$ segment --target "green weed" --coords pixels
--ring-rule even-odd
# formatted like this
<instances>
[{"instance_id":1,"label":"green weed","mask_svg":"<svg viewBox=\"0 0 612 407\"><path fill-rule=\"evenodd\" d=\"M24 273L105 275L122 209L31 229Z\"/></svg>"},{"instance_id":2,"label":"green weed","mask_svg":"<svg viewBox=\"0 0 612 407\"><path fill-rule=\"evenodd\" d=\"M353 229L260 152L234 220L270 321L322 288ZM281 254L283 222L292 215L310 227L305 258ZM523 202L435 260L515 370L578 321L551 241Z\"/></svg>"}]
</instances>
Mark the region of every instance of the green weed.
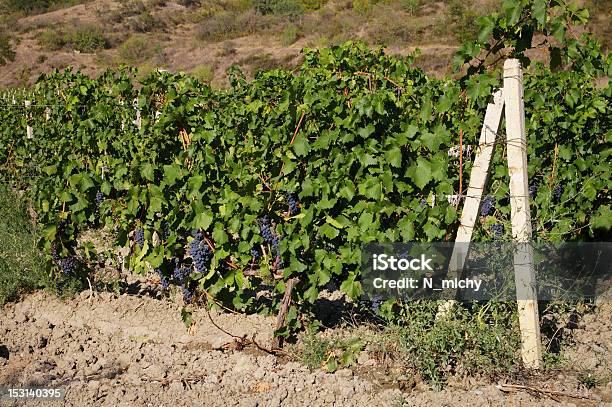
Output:
<instances>
[{"instance_id":1,"label":"green weed","mask_svg":"<svg viewBox=\"0 0 612 407\"><path fill-rule=\"evenodd\" d=\"M4 186L0 184L0 247L3 247L0 251L0 306L8 301L17 299L20 294L34 289L48 287L51 282L45 270L44 258L36 247L37 242L40 238L38 229L32 222L28 215L25 203L19 196Z\"/></svg>"}]
</instances>

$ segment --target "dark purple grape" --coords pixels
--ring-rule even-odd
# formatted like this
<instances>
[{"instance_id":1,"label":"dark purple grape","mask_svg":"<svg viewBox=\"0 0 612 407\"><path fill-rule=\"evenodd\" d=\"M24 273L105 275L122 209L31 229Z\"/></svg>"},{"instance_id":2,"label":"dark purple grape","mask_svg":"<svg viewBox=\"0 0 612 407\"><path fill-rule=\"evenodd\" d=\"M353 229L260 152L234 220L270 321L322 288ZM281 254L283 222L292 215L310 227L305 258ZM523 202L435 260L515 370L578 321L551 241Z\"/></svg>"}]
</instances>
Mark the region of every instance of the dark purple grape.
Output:
<instances>
[{"instance_id":1,"label":"dark purple grape","mask_svg":"<svg viewBox=\"0 0 612 407\"><path fill-rule=\"evenodd\" d=\"M259 259L260 255L260 253L257 247L253 247L252 249L251 247L251 255L255 260Z\"/></svg>"},{"instance_id":2,"label":"dark purple grape","mask_svg":"<svg viewBox=\"0 0 612 407\"><path fill-rule=\"evenodd\" d=\"M101 192L97 192L95 199L95 202L96 208L99 208L104 201L105 199L105 195Z\"/></svg>"},{"instance_id":3,"label":"dark purple grape","mask_svg":"<svg viewBox=\"0 0 612 407\"><path fill-rule=\"evenodd\" d=\"M158 268L159 269L155 269L155 272L159 275L161 284L163 289L168 289L170 284L170 280L165 275L162 270Z\"/></svg>"},{"instance_id":4,"label":"dark purple grape","mask_svg":"<svg viewBox=\"0 0 612 407\"><path fill-rule=\"evenodd\" d=\"M61 258L58 252L57 245L54 243L53 243L50 250L53 261L58 262Z\"/></svg>"},{"instance_id":5,"label":"dark purple grape","mask_svg":"<svg viewBox=\"0 0 612 407\"><path fill-rule=\"evenodd\" d=\"M371 300L371 309L376 313L378 313L380 309L380 306L384 300L384 298L382 295L378 294L376 295L374 295Z\"/></svg>"},{"instance_id":6,"label":"dark purple grape","mask_svg":"<svg viewBox=\"0 0 612 407\"><path fill-rule=\"evenodd\" d=\"M298 203L293 194L289 192L286 192L285 195L289 208L289 213L290 215L294 215L298 213L299 212Z\"/></svg>"},{"instance_id":7,"label":"dark purple grape","mask_svg":"<svg viewBox=\"0 0 612 407\"><path fill-rule=\"evenodd\" d=\"M422 200L421 198L419 205L419 209L423 208L424 207L428 205L427 200L423 198Z\"/></svg>"},{"instance_id":8,"label":"dark purple grape","mask_svg":"<svg viewBox=\"0 0 612 407\"><path fill-rule=\"evenodd\" d=\"M77 269L78 265L77 259L73 256L69 256L69 257L62 259L59 260L58 263L62 271L65 275L73 275Z\"/></svg>"},{"instance_id":9,"label":"dark purple grape","mask_svg":"<svg viewBox=\"0 0 612 407\"><path fill-rule=\"evenodd\" d=\"M196 269L199 273L206 273L209 269L210 262L212 258L212 251L208 245L205 241L203 236L201 232L197 231L194 234L195 236L192 242L191 242L189 251Z\"/></svg>"},{"instance_id":10,"label":"dark purple grape","mask_svg":"<svg viewBox=\"0 0 612 407\"><path fill-rule=\"evenodd\" d=\"M183 286L182 289L183 294L183 298L186 303L190 303L192 301L193 297L193 291L189 288L185 286Z\"/></svg>"},{"instance_id":11,"label":"dark purple grape","mask_svg":"<svg viewBox=\"0 0 612 407\"><path fill-rule=\"evenodd\" d=\"M280 258L280 243L281 239L273 230L272 224L268 218L264 216L264 217L259 219L258 223L260 228L261 234L265 242L271 245L273 254L275 254L277 258Z\"/></svg>"},{"instance_id":12,"label":"dark purple grape","mask_svg":"<svg viewBox=\"0 0 612 407\"><path fill-rule=\"evenodd\" d=\"M529 186L529 195L531 199L535 199L535 198L537 194L538 188L537 184L534 183Z\"/></svg>"},{"instance_id":13,"label":"dark purple grape","mask_svg":"<svg viewBox=\"0 0 612 407\"><path fill-rule=\"evenodd\" d=\"M490 230L493 232L494 240L498 240L502 238L505 230L503 225L501 224L494 224L490 226Z\"/></svg>"},{"instance_id":14,"label":"dark purple grape","mask_svg":"<svg viewBox=\"0 0 612 407\"><path fill-rule=\"evenodd\" d=\"M483 200L480 211L480 215L483 216L487 216L491 214L495 204L495 198L492 196L486 196Z\"/></svg>"},{"instance_id":15,"label":"dark purple grape","mask_svg":"<svg viewBox=\"0 0 612 407\"><path fill-rule=\"evenodd\" d=\"M179 283L180 284L184 284L185 281L192 271L191 267L189 267L181 266L180 262L175 257L174 261L175 265L174 273L173 271L173 276Z\"/></svg>"},{"instance_id":16,"label":"dark purple grape","mask_svg":"<svg viewBox=\"0 0 612 407\"><path fill-rule=\"evenodd\" d=\"M144 233L144 229L140 228L138 228L135 233L135 240L139 247L142 249L144 245L145 239Z\"/></svg>"}]
</instances>

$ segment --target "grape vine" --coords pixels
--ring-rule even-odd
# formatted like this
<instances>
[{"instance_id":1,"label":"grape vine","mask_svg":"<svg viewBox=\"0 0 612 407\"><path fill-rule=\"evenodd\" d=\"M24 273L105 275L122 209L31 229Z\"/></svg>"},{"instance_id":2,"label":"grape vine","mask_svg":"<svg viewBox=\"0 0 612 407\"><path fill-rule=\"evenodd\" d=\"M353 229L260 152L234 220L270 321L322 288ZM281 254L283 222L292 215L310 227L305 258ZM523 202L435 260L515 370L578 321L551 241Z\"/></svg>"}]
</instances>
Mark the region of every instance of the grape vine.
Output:
<instances>
[{"instance_id":1,"label":"grape vine","mask_svg":"<svg viewBox=\"0 0 612 407\"><path fill-rule=\"evenodd\" d=\"M133 69L110 70L95 79L69 70L44 75L26 96L33 103L25 113L23 104L0 101L0 180L26 191L45 231L42 245L56 269L68 272L87 265L76 244L77 231L94 225L112 230L115 246L129 248L128 268L140 274L155 269L165 289L172 283L181 287L186 301L192 301L198 288L225 300L231 306L243 310L251 301L246 293L266 284L273 287L272 309L278 306L287 280L298 277L293 303L305 308L315 301L322 287L332 282L353 299L360 296L360 248L363 243L452 240L459 223L457 209L446 197L459 195L459 155L447 153L458 146L460 132L465 147L475 148L489 95L501 85L501 73L493 59L503 51L526 62L524 51L534 46L526 30L549 32L558 42L550 45L551 64L531 63L523 78L534 240L609 240L611 226L610 127L610 82L599 87L594 79L612 74L611 60L590 37L572 38L560 29L583 21L584 14L560 1L505 0L504 12L482 20L478 40L461 48L454 62L465 71L459 80L431 78L413 64L414 57L394 57L356 42L318 50L304 49L304 62L296 73L283 70L262 71L249 83L237 69L229 70L230 89L214 90L189 75L155 71L139 82ZM473 236L476 240L503 239L509 220L507 166L501 149L494 154L490 183L480 213L492 222ZM462 186L466 187L472 163L463 159ZM26 112L34 132L32 139L25 138Z\"/></svg>"}]
</instances>

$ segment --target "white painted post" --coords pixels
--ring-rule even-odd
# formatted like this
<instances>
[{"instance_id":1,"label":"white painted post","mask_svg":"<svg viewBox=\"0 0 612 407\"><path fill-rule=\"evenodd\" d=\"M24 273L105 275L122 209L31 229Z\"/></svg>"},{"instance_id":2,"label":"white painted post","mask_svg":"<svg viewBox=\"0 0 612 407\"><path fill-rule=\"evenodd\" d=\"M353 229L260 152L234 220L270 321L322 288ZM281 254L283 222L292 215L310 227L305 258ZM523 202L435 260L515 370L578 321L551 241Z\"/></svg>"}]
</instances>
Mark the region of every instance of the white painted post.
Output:
<instances>
[{"instance_id":1,"label":"white painted post","mask_svg":"<svg viewBox=\"0 0 612 407\"><path fill-rule=\"evenodd\" d=\"M513 240L517 245L514 257L514 268L520 327L522 339L522 359L526 367L536 369L541 366L541 347L535 272L533 264L533 249L531 245L532 232L529 202L527 162L527 148L523 94L523 82L521 66L519 61L515 59L508 59L504 65L504 90L508 164L510 180L510 197L512 232Z\"/></svg>"},{"instance_id":2,"label":"white painted post","mask_svg":"<svg viewBox=\"0 0 612 407\"><path fill-rule=\"evenodd\" d=\"M30 115L28 107L32 106L31 105L31 101L27 100L24 101L25 111L26 121L27 125L26 129L27 135L27 139L32 139L33 137L33 130L31 126L29 124L30 119Z\"/></svg>"},{"instance_id":3,"label":"white painted post","mask_svg":"<svg viewBox=\"0 0 612 407\"><path fill-rule=\"evenodd\" d=\"M493 95L492 101L488 104L481 133L474 163L470 176L470 180L455 242L460 244L454 246L449 265L448 278L454 278L463 268L467 257L467 253L477 218L483 192L487 182L490 165L495 147L496 139L504 108L503 90L498 90ZM446 315L455 303L454 299L442 303L438 310L438 317Z\"/></svg>"},{"instance_id":4,"label":"white painted post","mask_svg":"<svg viewBox=\"0 0 612 407\"><path fill-rule=\"evenodd\" d=\"M141 112L139 108L138 107L138 100L136 97L133 102L134 108L136 111L136 118L134 123L140 131L142 124Z\"/></svg>"}]
</instances>

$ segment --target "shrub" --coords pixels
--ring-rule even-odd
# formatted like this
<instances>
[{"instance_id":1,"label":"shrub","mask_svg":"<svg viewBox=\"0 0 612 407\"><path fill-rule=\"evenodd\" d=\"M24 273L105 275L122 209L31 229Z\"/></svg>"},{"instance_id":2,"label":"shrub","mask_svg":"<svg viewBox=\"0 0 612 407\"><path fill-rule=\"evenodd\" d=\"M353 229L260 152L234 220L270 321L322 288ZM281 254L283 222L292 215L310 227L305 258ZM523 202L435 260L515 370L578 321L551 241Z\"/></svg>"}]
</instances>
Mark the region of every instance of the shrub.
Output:
<instances>
[{"instance_id":1,"label":"shrub","mask_svg":"<svg viewBox=\"0 0 612 407\"><path fill-rule=\"evenodd\" d=\"M77 51L87 53L91 53L96 51L108 47L109 43L99 27L89 26L87 27L78 27L73 31L66 33L57 30L49 29L42 32L38 38L40 45L46 49L52 51L56 51L68 46Z\"/></svg>"},{"instance_id":2,"label":"shrub","mask_svg":"<svg viewBox=\"0 0 612 407\"><path fill-rule=\"evenodd\" d=\"M204 64L198 66L194 69L192 73L194 77L195 77L201 81L206 83L210 83L213 80L214 76L214 71L213 69L210 65Z\"/></svg>"},{"instance_id":3,"label":"shrub","mask_svg":"<svg viewBox=\"0 0 612 407\"><path fill-rule=\"evenodd\" d=\"M222 12L208 18L202 22L197 35L199 39L206 41L217 41L238 36L241 31L241 27L235 14L227 12Z\"/></svg>"},{"instance_id":4,"label":"shrub","mask_svg":"<svg viewBox=\"0 0 612 407\"><path fill-rule=\"evenodd\" d=\"M403 9L412 15L415 15L419 11L421 4L420 0L403 0L402 7L403 5Z\"/></svg>"},{"instance_id":5,"label":"shrub","mask_svg":"<svg viewBox=\"0 0 612 407\"><path fill-rule=\"evenodd\" d=\"M177 3L183 6L188 7L193 7L198 6L202 3L201 2L200 0L178 0Z\"/></svg>"},{"instance_id":6,"label":"shrub","mask_svg":"<svg viewBox=\"0 0 612 407\"><path fill-rule=\"evenodd\" d=\"M324 0L302 0L301 3L306 11L314 11L319 9L328 1Z\"/></svg>"},{"instance_id":7,"label":"shrub","mask_svg":"<svg viewBox=\"0 0 612 407\"><path fill-rule=\"evenodd\" d=\"M209 16L201 23L197 36L200 40L207 41L219 41L233 38L261 31L270 28L275 21L274 17L262 16L251 10L245 12L239 13L223 11Z\"/></svg>"},{"instance_id":8,"label":"shrub","mask_svg":"<svg viewBox=\"0 0 612 407\"><path fill-rule=\"evenodd\" d=\"M7 187L0 184L0 244L2 248L0 252L0 305L17 298L19 294L34 289L48 286L50 282L45 271L44 260L36 245L40 237L39 232L29 217L25 203Z\"/></svg>"},{"instance_id":9,"label":"shrub","mask_svg":"<svg viewBox=\"0 0 612 407\"><path fill-rule=\"evenodd\" d=\"M128 21L129 26L133 31L142 32L142 33L151 31L155 29L161 29L165 27L165 25L163 21L155 17L148 11L144 11L135 17L131 17Z\"/></svg>"},{"instance_id":10,"label":"shrub","mask_svg":"<svg viewBox=\"0 0 612 407\"><path fill-rule=\"evenodd\" d=\"M64 34L52 29L48 29L41 32L38 38L39 44L44 48L50 51L56 51L63 48L66 44L66 40Z\"/></svg>"},{"instance_id":11,"label":"shrub","mask_svg":"<svg viewBox=\"0 0 612 407\"><path fill-rule=\"evenodd\" d=\"M254 0L253 3L255 10L264 15L268 14L283 15L294 17L301 16L304 12L304 7L300 1L296 0Z\"/></svg>"},{"instance_id":12,"label":"shrub","mask_svg":"<svg viewBox=\"0 0 612 407\"><path fill-rule=\"evenodd\" d=\"M143 35L134 35L128 39L119 47L118 52L121 59L128 63L133 63L143 61L152 57L156 54L160 52L158 44L152 43L151 39Z\"/></svg>"},{"instance_id":13,"label":"shrub","mask_svg":"<svg viewBox=\"0 0 612 407\"><path fill-rule=\"evenodd\" d=\"M95 52L96 50L106 48L108 43L101 30L95 27L85 27L76 29L73 33L69 35L67 42L72 46L72 48L80 52L89 53Z\"/></svg>"},{"instance_id":14,"label":"shrub","mask_svg":"<svg viewBox=\"0 0 612 407\"><path fill-rule=\"evenodd\" d=\"M298 28L293 24L289 24L284 27L284 28L281 34L281 42L283 46L288 46L292 44L297 40L299 32Z\"/></svg>"},{"instance_id":15,"label":"shrub","mask_svg":"<svg viewBox=\"0 0 612 407\"><path fill-rule=\"evenodd\" d=\"M352 4L353 10L359 14L364 15L370 12L372 8L372 1L368 0L353 0Z\"/></svg>"},{"instance_id":16,"label":"shrub","mask_svg":"<svg viewBox=\"0 0 612 407\"><path fill-rule=\"evenodd\" d=\"M10 41L8 37L0 33L0 65L4 65L9 61L13 61L15 57L15 53L12 49L10 45Z\"/></svg>"},{"instance_id":17,"label":"shrub","mask_svg":"<svg viewBox=\"0 0 612 407\"><path fill-rule=\"evenodd\" d=\"M273 6L273 14L287 16L291 18L296 18L304 14L304 8L301 3L295 0L280 0Z\"/></svg>"},{"instance_id":18,"label":"shrub","mask_svg":"<svg viewBox=\"0 0 612 407\"><path fill-rule=\"evenodd\" d=\"M4 0L0 2L0 9L4 8L7 12L20 12L28 15L42 13L58 8L71 6L85 2L88 0Z\"/></svg>"}]
</instances>

